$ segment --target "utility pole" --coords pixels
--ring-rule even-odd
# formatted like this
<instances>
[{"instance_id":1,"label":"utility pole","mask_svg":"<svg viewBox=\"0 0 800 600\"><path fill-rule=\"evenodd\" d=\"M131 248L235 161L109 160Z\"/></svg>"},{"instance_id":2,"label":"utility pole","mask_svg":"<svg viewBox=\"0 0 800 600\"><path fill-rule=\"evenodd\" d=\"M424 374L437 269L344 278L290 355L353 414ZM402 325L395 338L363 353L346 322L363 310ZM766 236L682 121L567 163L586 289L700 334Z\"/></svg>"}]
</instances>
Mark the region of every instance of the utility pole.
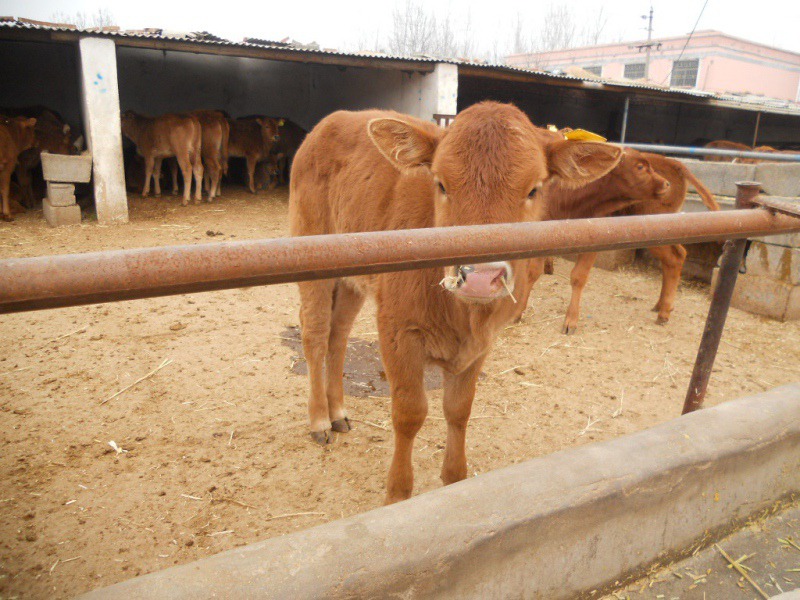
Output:
<instances>
[{"instance_id":1,"label":"utility pole","mask_svg":"<svg viewBox=\"0 0 800 600\"><path fill-rule=\"evenodd\" d=\"M645 81L649 81L649 77L650 55L652 45L651 43L653 27L653 8L651 3L649 14L649 20L647 16L642 16L643 19L648 19L648 23L647 32L648 32L646 48L646 56L645 60L644 77Z\"/></svg>"}]
</instances>

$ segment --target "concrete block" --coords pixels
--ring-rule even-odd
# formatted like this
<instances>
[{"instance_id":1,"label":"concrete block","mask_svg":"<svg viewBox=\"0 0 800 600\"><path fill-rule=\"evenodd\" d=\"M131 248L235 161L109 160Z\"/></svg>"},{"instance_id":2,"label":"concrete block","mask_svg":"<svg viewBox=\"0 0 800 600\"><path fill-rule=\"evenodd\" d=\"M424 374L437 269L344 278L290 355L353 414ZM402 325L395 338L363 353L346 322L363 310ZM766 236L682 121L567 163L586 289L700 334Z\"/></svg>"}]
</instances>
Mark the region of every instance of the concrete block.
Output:
<instances>
[{"instance_id":1,"label":"concrete block","mask_svg":"<svg viewBox=\"0 0 800 600\"><path fill-rule=\"evenodd\" d=\"M81 214L80 207L76 204L69 206L54 206L50 203L48 198L43 199L43 210L45 218L48 224L53 227L65 225L71 225L80 224L81 220Z\"/></svg>"},{"instance_id":2,"label":"concrete block","mask_svg":"<svg viewBox=\"0 0 800 600\"><path fill-rule=\"evenodd\" d=\"M745 263L747 270L747 274L767 277L793 285L800 285L800 249L753 241L750 246L746 258Z\"/></svg>"},{"instance_id":3,"label":"concrete block","mask_svg":"<svg viewBox=\"0 0 800 600\"><path fill-rule=\"evenodd\" d=\"M626 266L632 265L635 259L636 253L636 249L624 249L622 250L615 250L600 252L594 266L605 270L614 271ZM574 263L579 255L575 254L571 254L562 257Z\"/></svg>"},{"instance_id":4,"label":"concrete block","mask_svg":"<svg viewBox=\"0 0 800 600\"><path fill-rule=\"evenodd\" d=\"M773 245L794 248L800 248L800 233L785 233L776 235L751 238L754 241L758 241Z\"/></svg>"},{"instance_id":5,"label":"concrete block","mask_svg":"<svg viewBox=\"0 0 800 600\"><path fill-rule=\"evenodd\" d=\"M74 193L75 189L74 184L68 183L57 183L47 182L47 197L52 207L64 207L73 205L77 202Z\"/></svg>"},{"instance_id":6,"label":"concrete block","mask_svg":"<svg viewBox=\"0 0 800 600\"><path fill-rule=\"evenodd\" d=\"M761 163L756 165L754 181L760 182L765 193L773 196L796 197L800 197L800 163L788 164L790 163Z\"/></svg>"},{"instance_id":7,"label":"concrete block","mask_svg":"<svg viewBox=\"0 0 800 600\"><path fill-rule=\"evenodd\" d=\"M494 471L392 505L302 531L273 538L87 593L83 600L149 599L244 598L410 598L545 598L549 600L600 597L617 583L637 578L657 561L678 560L747 523L748 519L800 490L800 384L794 384L685 415L647 430L599 443L589 444ZM680 408L680 397L673 397L676 415Z\"/></svg>"},{"instance_id":8,"label":"concrete block","mask_svg":"<svg viewBox=\"0 0 800 600\"><path fill-rule=\"evenodd\" d=\"M768 277L747 273L738 275L731 303L733 307L755 314L766 316L781 321L795 320L800 319L800 287L796 286ZM718 268L715 268L712 280L712 290L715 286L718 276Z\"/></svg>"},{"instance_id":9,"label":"concrete block","mask_svg":"<svg viewBox=\"0 0 800 600\"><path fill-rule=\"evenodd\" d=\"M756 173L756 165L694 160L689 158L681 160L708 188L714 195L736 196L736 181L753 181Z\"/></svg>"}]
</instances>

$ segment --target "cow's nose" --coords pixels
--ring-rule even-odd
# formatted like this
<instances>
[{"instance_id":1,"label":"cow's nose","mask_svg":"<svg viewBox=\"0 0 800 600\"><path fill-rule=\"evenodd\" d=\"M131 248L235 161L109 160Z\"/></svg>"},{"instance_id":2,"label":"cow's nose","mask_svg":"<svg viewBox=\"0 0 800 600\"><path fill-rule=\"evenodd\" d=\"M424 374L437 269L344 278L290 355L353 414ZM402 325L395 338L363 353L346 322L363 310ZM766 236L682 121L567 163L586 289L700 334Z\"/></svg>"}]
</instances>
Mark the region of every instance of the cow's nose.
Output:
<instances>
[{"instance_id":1,"label":"cow's nose","mask_svg":"<svg viewBox=\"0 0 800 600\"><path fill-rule=\"evenodd\" d=\"M457 287L454 292L464 297L485 300L490 300L511 293L510 284L511 267L507 262L482 263L481 264L460 266L457 270Z\"/></svg>"}]
</instances>

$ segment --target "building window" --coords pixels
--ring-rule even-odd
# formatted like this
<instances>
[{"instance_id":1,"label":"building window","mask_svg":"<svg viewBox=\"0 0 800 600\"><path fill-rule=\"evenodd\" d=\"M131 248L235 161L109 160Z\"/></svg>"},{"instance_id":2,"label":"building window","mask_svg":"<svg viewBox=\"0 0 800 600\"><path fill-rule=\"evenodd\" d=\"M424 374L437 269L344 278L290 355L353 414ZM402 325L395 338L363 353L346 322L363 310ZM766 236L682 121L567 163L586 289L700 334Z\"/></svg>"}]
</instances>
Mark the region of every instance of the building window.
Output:
<instances>
[{"instance_id":1,"label":"building window","mask_svg":"<svg viewBox=\"0 0 800 600\"><path fill-rule=\"evenodd\" d=\"M602 74L602 66L598 65L596 66L591 66L583 67L584 70L596 76L600 77Z\"/></svg>"},{"instance_id":2,"label":"building window","mask_svg":"<svg viewBox=\"0 0 800 600\"><path fill-rule=\"evenodd\" d=\"M645 63L632 63L624 65L624 78L629 79L640 79L644 78L644 73Z\"/></svg>"},{"instance_id":3,"label":"building window","mask_svg":"<svg viewBox=\"0 0 800 600\"><path fill-rule=\"evenodd\" d=\"M697 81L699 65L699 59L674 61L671 76L670 85L673 87L694 87Z\"/></svg>"}]
</instances>

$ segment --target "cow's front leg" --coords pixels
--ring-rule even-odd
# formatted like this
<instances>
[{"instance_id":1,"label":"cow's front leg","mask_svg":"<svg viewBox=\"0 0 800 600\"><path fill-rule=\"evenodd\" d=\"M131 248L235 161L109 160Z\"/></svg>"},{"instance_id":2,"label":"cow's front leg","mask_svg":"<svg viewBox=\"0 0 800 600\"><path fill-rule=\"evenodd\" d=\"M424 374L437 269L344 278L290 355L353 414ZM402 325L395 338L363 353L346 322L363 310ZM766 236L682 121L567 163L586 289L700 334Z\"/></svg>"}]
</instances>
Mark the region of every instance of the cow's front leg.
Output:
<instances>
[{"instance_id":1,"label":"cow's front leg","mask_svg":"<svg viewBox=\"0 0 800 600\"><path fill-rule=\"evenodd\" d=\"M422 426L427 415L427 400L424 388L424 347L418 335L412 332L395 332L380 328L382 357L391 389L392 405L392 418L394 433L394 452L389 472L385 504L389 504L410 498L413 488L413 475L412 452L415 437Z\"/></svg>"},{"instance_id":2,"label":"cow's front leg","mask_svg":"<svg viewBox=\"0 0 800 600\"><path fill-rule=\"evenodd\" d=\"M447 423L447 437L445 455L441 472L441 480L446 485L465 479L467 475L466 440L466 430L475 394L478 377L486 356L482 356L464 371L458 374L452 374L445 371L444 376L443 412Z\"/></svg>"}]
</instances>

